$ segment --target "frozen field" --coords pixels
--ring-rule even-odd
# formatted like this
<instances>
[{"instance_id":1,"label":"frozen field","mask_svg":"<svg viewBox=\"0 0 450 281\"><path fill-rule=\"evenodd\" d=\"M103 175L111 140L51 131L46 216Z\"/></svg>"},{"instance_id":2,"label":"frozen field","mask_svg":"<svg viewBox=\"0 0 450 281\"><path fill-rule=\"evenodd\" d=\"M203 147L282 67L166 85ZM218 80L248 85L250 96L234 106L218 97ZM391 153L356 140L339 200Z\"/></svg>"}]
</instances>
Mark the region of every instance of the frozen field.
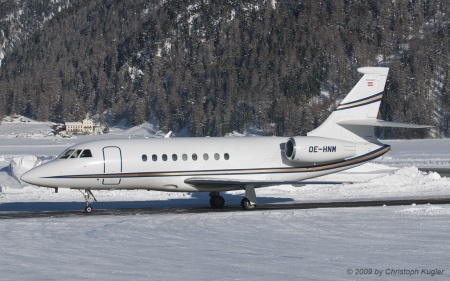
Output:
<instances>
[{"instance_id":1,"label":"frozen field","mask_svg":"<svg viewBox=\"0 0 450 281\"><path fill-rule=\"evenodd\" d=\"M7 219L0 220L0 280L332 280L448 280L450 276L450 206L434 204L387 207L330 208L299 210L290 210L218 212L180 214L176 209L209 207L208 196L203 194L170 193L139 191L102 191L95 194L100 203L94 203L94 209L169 208L170 212L158 214L109 215L105 216L73 215L62 217ZM321 180L357 181L357 184L336 186L274 187L256 190L262 204L417 198L450 197L450 180L435 173L421 173L416 166L429 166L450 167L450 140L422 140L418 141L388 141L393 150L374 162L338 174L326 176ZM109 135L65 139L48 136L46 123L0 125L0 213L62 211L83 210L85 201L78 191L61 191L57 194L44 188L22 185L17 179L32 161L44 161L60 153L69 145L89 139L112 137L152 137L155 133L151 125L146 125L126 130L117 128ZM242 193L235 192L224 195L228 205L239 205Z\"/></svg>"}]
</instances>

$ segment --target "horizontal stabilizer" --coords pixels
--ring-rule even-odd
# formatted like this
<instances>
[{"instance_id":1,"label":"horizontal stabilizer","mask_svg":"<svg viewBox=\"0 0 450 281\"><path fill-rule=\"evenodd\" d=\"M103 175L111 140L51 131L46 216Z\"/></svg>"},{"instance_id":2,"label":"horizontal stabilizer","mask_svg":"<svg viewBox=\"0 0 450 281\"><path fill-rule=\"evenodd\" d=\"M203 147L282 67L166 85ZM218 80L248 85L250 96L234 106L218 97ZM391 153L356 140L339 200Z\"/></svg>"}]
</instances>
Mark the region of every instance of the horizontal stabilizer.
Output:
<instances>
[{"instance_id":1,"label":"horizontal stabilizer","mask_svg":"<svg viewBox=\"0 0 450 281\"><path fill-rule=\"evenodd\" d=\"M251 185L255 187L259 187L281 185L327 185L331 185L348 184L352 182L323 181L259 181L255 180L235 179L206 178L188 178L183 182L190 184L194 186L213 187L244 187L248 185Z\"/></svg>"},{"instance_id":2,"label":"horizontal stabilizer","mask_svg":"<svg viewBox=\"0 0 450 281\"><path fill-rule=\"evenodd\" d=\"M432 128L436 126L423 125L415 124L403 123L386 121L378 119L365 119L361 120L352 120L340 121L336 124L343 125L365 126L380 127L387 127L406 128Z\"/></svg>"}]
</instances>

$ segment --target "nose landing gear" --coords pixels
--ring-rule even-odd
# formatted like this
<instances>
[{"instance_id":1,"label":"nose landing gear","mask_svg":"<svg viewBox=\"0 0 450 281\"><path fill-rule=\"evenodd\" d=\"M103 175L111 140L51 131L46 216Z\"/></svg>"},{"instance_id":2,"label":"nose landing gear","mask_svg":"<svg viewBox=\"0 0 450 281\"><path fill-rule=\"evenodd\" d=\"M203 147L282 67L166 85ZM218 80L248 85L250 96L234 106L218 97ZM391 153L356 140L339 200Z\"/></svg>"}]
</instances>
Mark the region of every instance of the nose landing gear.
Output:
<instances>
[{"instance_id":1,"label":"nose landing gear","mask_svg":"<svg viewBox=\"0 0 450 281\"><path fill-rule=\"evenodd\" d=\"M91 203L96 202L97 202L97 200L93 194L90 189L85 189L83 193L81 190L79 190L83 195L85 199L86 203L85 211L86 213L90 213L94 210L93 209L90 205Z\"/></svg>"}]
</instances>

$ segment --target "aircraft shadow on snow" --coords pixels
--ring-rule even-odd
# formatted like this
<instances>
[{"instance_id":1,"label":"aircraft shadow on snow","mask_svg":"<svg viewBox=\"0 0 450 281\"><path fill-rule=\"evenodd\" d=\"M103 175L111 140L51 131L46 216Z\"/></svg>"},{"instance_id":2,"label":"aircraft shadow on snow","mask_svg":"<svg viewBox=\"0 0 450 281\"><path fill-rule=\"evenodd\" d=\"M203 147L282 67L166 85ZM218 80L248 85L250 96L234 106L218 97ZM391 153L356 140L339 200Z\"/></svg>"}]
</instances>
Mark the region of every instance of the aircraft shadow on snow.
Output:
<instances>
[{"instance_id":1,"label":"aircraft shadow on snow","mask_svg":"<svg viewBox=\"0 0 450 281\"><path fill-rule=\"evenodd\" d=\"M96 210L107 210L130 209L148 209L152 210L161 209L168 209L175 210L180 209L203 208L209 208L209 197L208 193L191 193L190 197L164 200L132 201L100 201L102 200L101 196L97 196L98 202L92 203ZM84 208L85 203L81 201L63 202L18 202L0 203L0 212L44 212L67 211L80 211ZM258 203L263 204L280 203L293 202L293 198L284 198L258 197ZM242 195L224 194L223 195L226 201L225 206L236 207L240 206L240 200L242 199Z\"/></svg>"}]
</instances>

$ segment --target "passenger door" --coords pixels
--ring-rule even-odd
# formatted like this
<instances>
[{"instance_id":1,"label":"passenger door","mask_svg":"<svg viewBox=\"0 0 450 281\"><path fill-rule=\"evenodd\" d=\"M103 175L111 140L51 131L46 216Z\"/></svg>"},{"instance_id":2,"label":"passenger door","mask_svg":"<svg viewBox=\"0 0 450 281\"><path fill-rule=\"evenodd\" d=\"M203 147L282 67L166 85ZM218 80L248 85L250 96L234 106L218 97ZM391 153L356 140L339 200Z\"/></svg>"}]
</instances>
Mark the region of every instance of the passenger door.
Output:
<instances>
[{"instance_id":1,"label":"passenger door","mask_svg":"<svg viewBox=\"0 0 450 281\"><path fill-rule=\"evenodd\" d=\"M103 180L103 185L119 185L121 181L120 175L115 175L122 172L122 157L120 147L111 146L103 148L104 166L104 172L105 176Z\"/></svg>"}]
</instances>

